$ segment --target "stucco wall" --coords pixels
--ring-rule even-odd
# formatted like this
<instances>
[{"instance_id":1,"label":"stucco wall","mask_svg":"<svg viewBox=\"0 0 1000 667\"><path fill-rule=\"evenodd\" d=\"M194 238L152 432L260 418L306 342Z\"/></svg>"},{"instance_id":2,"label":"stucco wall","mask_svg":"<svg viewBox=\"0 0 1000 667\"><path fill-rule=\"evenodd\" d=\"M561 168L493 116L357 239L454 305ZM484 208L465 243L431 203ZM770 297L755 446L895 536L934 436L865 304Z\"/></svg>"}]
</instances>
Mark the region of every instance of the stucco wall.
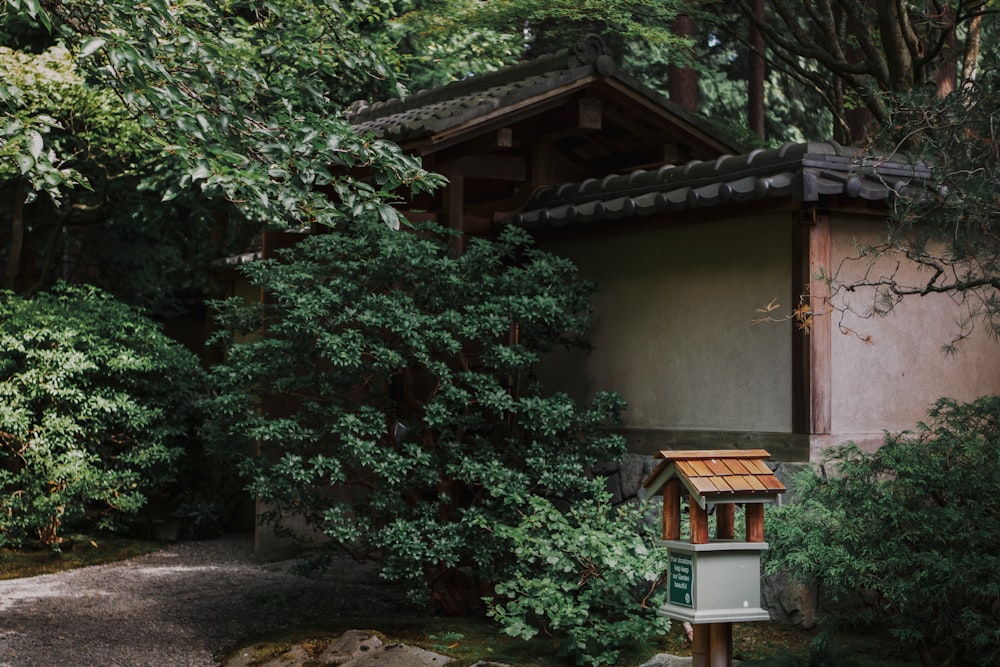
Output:
<instances>
[{"instance_id":1,"label":"stucco wall","mask_svg":"<svg viewBox=\"0 0 1000 667\"><path fill-rule=\"evenodd\" d=\"M752 325L756 309L775 299L788 305L791 291L791 223L788 214L694 225L638 229L584 237L564 238L544 243L543 247L572 259L586 276L603 286L594 303L596 314L592 340L596 348L591 354L560 355L543 368L543 377L582 399L597 389L615 389L629 402L625 425L634 428L654 428L789 432L791 428L791 328L790 324Z\"/></svg>"},{"instance_id":2,"label":"stucco wall","mask_svg":"<svg viewBox=\"0 0 1000 667\"><path fill-rule=\"evenodd\" d=\"M872 305L872 291L846 293L837 303L858 312L832 318L831 432L839 439L865 440L864 435L869 433L868 444L880 444L884 430L895 432L912 428L925 417L927 408L939 397L945 396L964 401L986 394L1000 392L1000 343L990 338L982 327L960 346L957 354L947 355L941 349L959 330L958 322L964 311L947 295L910 296L906 298L885 317L863 317ZM863 223L840 216L832 218L833 258L854 256L858 240L873 238L871 227L865 228ZM849 262L842 265L843 277L849 279L868 269L867 263ZM886 260L872 268L871 276L887 275L895 266L895 261ZM903 275L914 276L911 269Z\"/></svg>"}]
</instances>

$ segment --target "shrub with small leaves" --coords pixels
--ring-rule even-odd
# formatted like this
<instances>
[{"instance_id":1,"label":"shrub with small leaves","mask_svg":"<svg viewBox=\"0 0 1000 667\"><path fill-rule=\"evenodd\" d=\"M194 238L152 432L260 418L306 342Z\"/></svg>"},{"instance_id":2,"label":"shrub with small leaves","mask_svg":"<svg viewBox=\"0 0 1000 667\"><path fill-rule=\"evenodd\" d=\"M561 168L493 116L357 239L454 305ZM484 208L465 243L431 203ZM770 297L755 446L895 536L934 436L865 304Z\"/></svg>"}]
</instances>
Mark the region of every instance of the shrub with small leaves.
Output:
<instances>
[{"instance_id":1,"label":"shrub with small leaves","mask_svg":"<svg viewBox=\"0 0 1000 667\"><path fill-rule=\"evenodd\" d=\"M622 647L628 642L668 632L670 620L655 613L665 601L666 587L659 586L667 570L667 551L655 546L656 536L644 518L643 508L632 504L611 508L611 496L602 490L603 480L595 481L591 497L572 504L567 511L560 511L551 501L536 496L530 499L530 510L517 525L497 527L496 532L509 546L517 561L495 588L495 597L490 600L489 614L500 623L507 634L527 640L541 632L562 638L561 653L574 658L578 664L614 664Z\"/></svg>"},{"instance_id":2,"label":"shrub with small leaves","mask_svg":"<svg viewBox=\"0 0 1000 667\"><path fill-rule=\"evenodd\" d=\"M868 454L852 444L833 449L827 461L831 474L825 478L809 470L800 479L796 491L800 500L770 513L767 571L786 569L803 578L822 581L824 591L836 598L856 595L864 604L851 620L883 623L900 642L916 649L925 665L1000 665L1000 419L1000 397L991 396L964 405L942 398L929 413L929 423L920 425L917 432L888 437L882 449Z\"/></svg>"},{"instance_id":3,"label":"shrub with small leaves","mask_svg":"<svg viewBox=\"0 0 1000 667\"><path fill-rule=\"evenodd\" d=\"M60 286L29 299L0 291L0 546L18 546L29 539L56 546L60 531L89 518L100 528L115 528L117 518L140 510L152 490L162 487L175 479L179 460L197 425L193 407L204 385L204 376L194 355L164 336L155 323L96 289L82 286Z\"/></svg>"},{"instance_id":4,"label":"shrub with small leaves","mask_svg":"<svg viewBox=\"0 0 1000 667\"><path fill-rule=\"evenodd\" d=\"M221 323L230 328L260 329L260 336L229 342L227 360L213 371L219 394L212 404L214 439L233 453L250 488L271 510L262 518L280 527L297 518L331 538L331 545L380 560L384 577L433 587L438 603L455 612L464 605L453 597L460 578L491 577L509 557L504 542L481 527L513 523L531 495L573 498L586 487L585 471L596 463L618 459L623 453L622 439L603 428L623 409L620 397L599 393L590 406L579 406L564 394L546 394L532 376L532 366L546 350L563 345L582 345L589 325L591 286L579 279L571 263L536 249L525 231L509 227L497 240L471 239L460 256L449 248L450 234L434 225L394 231L377 220L360 220L303 240L277 260L246 265L247 276L267 293L266 303L251 308L239 302L219 303ZM465 602L481 603L473 585L464 592Z\"/></svg>"}]
</instances>

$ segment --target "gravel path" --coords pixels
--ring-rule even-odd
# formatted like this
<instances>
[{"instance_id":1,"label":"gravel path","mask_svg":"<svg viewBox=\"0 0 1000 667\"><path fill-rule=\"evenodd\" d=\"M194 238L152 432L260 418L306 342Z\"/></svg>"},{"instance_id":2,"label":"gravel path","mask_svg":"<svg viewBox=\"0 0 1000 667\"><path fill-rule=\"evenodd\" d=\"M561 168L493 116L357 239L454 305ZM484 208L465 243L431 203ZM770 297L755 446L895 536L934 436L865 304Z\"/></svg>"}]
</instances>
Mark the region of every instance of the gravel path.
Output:
<instances>
[{"instance_id":1,"label":"gravel path","mask_svg":"<svg viewBox=\"0 0 1000 667\"><path fill-rule=\"evenodd\" d=\"M159 552L121 562L20 580L0 581L0 667L198 667L215 665L220 653L252 635L334 616L377 616L398 611L402 602L397 590L375 580L370 572L349 562L316 579L290 573L291 562L256 563L249 539L225 538L211 541L179 543Z\"/></svg>"}]
</instances>

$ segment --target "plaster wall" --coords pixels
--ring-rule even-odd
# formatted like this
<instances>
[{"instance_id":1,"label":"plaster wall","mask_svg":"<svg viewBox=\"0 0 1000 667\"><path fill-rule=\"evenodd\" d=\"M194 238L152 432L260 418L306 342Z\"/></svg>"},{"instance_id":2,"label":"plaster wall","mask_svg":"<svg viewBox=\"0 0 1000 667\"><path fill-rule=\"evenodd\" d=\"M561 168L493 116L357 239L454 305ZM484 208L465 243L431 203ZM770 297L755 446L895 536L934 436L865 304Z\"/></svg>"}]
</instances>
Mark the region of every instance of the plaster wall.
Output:
<instances>
[{"instance_id":1,"label":"plaster wall","mask_svg":"<svg viewBox=\"0 0 1000 667\"><path fill-rule=\"evenodd\" d=\"M852 439L871 447L882 443L884 431L896 432L914 428L937 398L944 396L963 401L987 394L1000 392L1000 344L981 327L950 356L941 349L958 333L963 311L950 295L909 296L883 317L865 316L872 310L874 294L870 289L836 295L836 306L851 312L832 314L828 325L833 327L831 349L831 436L828 443ZM875 239L871 224L842 216L832 218L832 256L836 267L838 257L855 257L858 243ZM849 280L868 271L871 277L888 275L895 269L896 261L887 259L869 267L869 262L851 261L841 264L841 278ZM905 265L900 277L915 280L928 277Z\"/></svg>"},{"instance_id":2,"label":"plaster wall","mask_svg":"<svg viewBox=\"0 0 1000 667\"><path fill-rule=\"evenodd\" d=\"M619 391L628 403L625 424L628 428L791 432L791 324L754 325L755 311L773 299L789 304L791 287L791 216L781 214L692 225L651 227L545 241L543 247L574 261L584 276L603 286L594 303L593 352L555 355L539 370L544 380L582 400L601 389Z\"/></svg>"}]
</instances>

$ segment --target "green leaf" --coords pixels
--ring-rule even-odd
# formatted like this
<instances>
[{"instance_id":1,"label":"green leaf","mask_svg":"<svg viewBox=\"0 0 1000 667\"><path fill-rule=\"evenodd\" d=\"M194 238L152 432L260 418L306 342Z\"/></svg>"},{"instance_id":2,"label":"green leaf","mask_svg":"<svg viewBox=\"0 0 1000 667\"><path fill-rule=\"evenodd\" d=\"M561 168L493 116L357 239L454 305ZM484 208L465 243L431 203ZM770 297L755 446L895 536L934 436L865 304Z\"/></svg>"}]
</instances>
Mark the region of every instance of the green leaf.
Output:
<instances>
[{"instance_id":1,"label":"green leaf","mask_svg":"<svg viewBox=\"0 0 1000 667\"><path fill-rule=\"evenodd\" d=\"M84 40L81 44L79 54L79 58L86 58L104 47L107 42L104 38L98 37L93 37Z\"/></svg>"},{"instance_id":2,"label":"green leaf","mask_svg":"<svg viewBox=\"0 0 1000 667\"><path fill-rule=\"evenodd\" d=\"M33 160L37 162L44 148L44 141L40 133L34 130L33 130L28 133L28 149Z\"/></svg>"}]
</instances>

